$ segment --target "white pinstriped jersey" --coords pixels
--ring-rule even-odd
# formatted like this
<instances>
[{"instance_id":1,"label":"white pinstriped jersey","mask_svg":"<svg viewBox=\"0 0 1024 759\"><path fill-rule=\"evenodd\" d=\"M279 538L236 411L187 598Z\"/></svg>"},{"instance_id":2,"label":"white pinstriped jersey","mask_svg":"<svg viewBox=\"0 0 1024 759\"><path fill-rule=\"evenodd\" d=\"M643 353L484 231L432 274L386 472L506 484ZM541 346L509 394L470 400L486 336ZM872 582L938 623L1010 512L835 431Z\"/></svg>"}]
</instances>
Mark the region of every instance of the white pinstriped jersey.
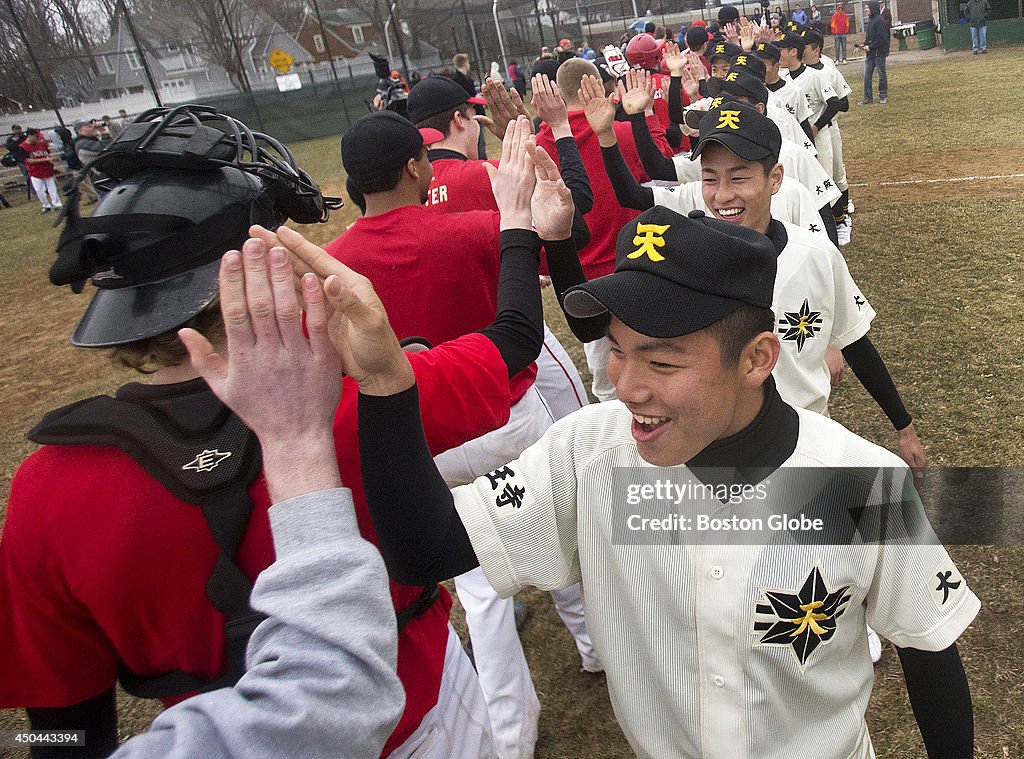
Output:
<instances>
[{"instance_id":1,"label":"white pinstriped jersey","mask_svg":"<svg viewBox=\"0 0 1024 759\"><path fill-rule=\"evenodd\" d=\"M796 120L785 108L769 101L766 108L766 114L778 127L783 138L791 141L803 147L811 157L816 156L816 149Z\"/></svg>"},{"instance_id":2,"label":"white pinstriped jersey","mask_svg":"<svg viewBox=\"0 0 1024 759\"><path fill-rule=\"evenodd\" d=\"M874 675L866 640L866 623L897 646L940 651L953 643L975 616L980 605L941 546L706 545L691 539L684 545L615 545L625 513L612 502L612 477L616 467L645 467L630 432L632 415L620 401L592 405L559 421L515 462L454 491L457 509L490 583L504 596L528 586L551 590L583 581L587 624L606 671L611 702L624 733L639 757L739 759L867 759L873 755L864 717ZM820 414L799 410L799 440L785 466L891 467L906 473L897 456L861 439ZM798 625L804 612L789 613L789 606L814 603L821 626ZM714 504L683 501L678 513ZM689 474L683 466L671 468L680 477Z\"/></svg>"},{"instance_id":3,"label":"white pinstriped jersey","mask_svg":"<svg viewBox=\"0 0 1024 759\"><path fill-rule=\"evenodd\" d=\"M795 179L784 176L780 189L771 199L771 214L773 218L788 222L816 234L820 234L828 242L828 237L818 210L822 203L817 203L808 190ZM691 210L700 209L710 216L712 213L704 201L701 190L701 182L697 181L669 187L657 186L652 187L655 204L664 206L685 215Z\"/></svg>"},{"instance_id":4,"label":"white pinstriped jersey","mask_svg":"<svg viewBox=\"0 0 1024 759\"><path fill-rule=\"evenodd\" d=\"M840 99L849 96L853 91L842 73L835 65L834 60L825 55L820 55L820 61L824 66L823 71L828 73L832 78L833 87Z\"/></svg>"}]
</instances>

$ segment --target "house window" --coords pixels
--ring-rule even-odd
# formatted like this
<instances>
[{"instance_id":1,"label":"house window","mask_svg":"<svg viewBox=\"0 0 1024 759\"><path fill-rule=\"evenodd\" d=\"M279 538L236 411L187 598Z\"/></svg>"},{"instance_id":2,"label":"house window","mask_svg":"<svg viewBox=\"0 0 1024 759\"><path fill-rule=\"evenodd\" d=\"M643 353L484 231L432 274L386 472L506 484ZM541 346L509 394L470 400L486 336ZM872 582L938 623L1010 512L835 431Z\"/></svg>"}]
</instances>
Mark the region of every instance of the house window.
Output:
<instances>
[{"instance_id":1,"label":"house window","mask_svg":"<svg viewBox=\"0 0 1024 759\"><path fill-rule=\"evenodd\" d=\"M321 34L314 34L313 37L314 47L316 52L319 53L325 52L326 49L323 37Z\"/></svg>"},{"instance_id":2,"label":"house window","mask_svg":"<svg viewBox=\"0 0 1024 759\"><path fill-rule=\"evenodd\" d=\"M168 43L166 47L168 53L173 54L179 53L180 49L178 45L173 43Z\"/></svg>"},{"instance_id":3,"label":"house window","mask_svg":"<svg viewBox=\"0 0 1024 759\"><path fill-rule=\"evenodd\" d=\"M359 44L360 45L364 44L364 38L363 31L361 26L355 26L351 27L355 44Z\"/></svg>"},{"instance_id":4,"label":"house window","mask_svg":"<svg viewBox=\"0 0 1024 759\"><path fill-rule=\"evenodd\" d=\"M115 74L116 72L114 63L109 55L102 55L101 58L103 70L108 74Z\"/></svg>"},{"instance_id":5,"label":"house window","mask_svg":"<svg viewBox=\"0 0 1024 759\"><path fill-rule=\"evenodd\" d=\"M129 67L133 70L138 70L144 67L142 59L137 50L127 50L127 56Z\"/></svg>"}]
</instances>

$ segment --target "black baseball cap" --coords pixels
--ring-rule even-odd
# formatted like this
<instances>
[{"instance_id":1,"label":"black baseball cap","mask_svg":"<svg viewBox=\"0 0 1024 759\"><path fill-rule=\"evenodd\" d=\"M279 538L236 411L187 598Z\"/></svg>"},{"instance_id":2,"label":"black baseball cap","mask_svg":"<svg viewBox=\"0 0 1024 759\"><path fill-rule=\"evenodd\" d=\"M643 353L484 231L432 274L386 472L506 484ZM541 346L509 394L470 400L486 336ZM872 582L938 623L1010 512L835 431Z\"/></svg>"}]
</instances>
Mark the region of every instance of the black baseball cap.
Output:
<instances>
[{"instance_id":1,"label":"black baseball cap","mask_svg":"<svg viewBox=\"0 0 1024 759\"><path fill-rule=\"evenodd\" d=\"M768 42L761 42L756 44L752 52L758 57L762 59L771 60L776 63L780 61L781 57L779 49L775 44Z\"/></svg>"},{"instance_id":2,"label":"black baseball cap","mask_svg":"<svg viewBox=\"0 0 1024 759\"><path fill-rule=\"evenodd\" d=\"M777 260L775 249L767 237L738 225L720 221L695 210L686 217L663 206L654 206L623 227L617 238L615 272L569 289L563 299L563 306L568 314L579 319L610 313L636 332L655 338L672 338L696 332L718 321L747 303L764 309L771 307Z\"/></svg>"},{"instance_id":3,"label":"black baseball cap","mask_svg":"<svg viewBox=\"0 0 1024 759\"><path fill-rule=\"evenodd\" d=\"M685 41L688 48L692 49L696 49L708 42L710 38L706 28L702 26L691 26L686 32L685 37Z\"/></svg>"},{"instance_id":4,"label":"black baseball cap","mask_svg":"<svg viewBox=\"0 0 1024 759\"><path fill-rule=\"evenodd\" d=\"M730 60L736 56L743 53L742 48L732 43L722 40L713 41L713 42L706 52L707 57L709 62L716 58L723 57Z\"/></svg>"},{"instance_id":5,"label":"black baseball cap","mask_svg":"<svg viewBox=\"0 0 1024 759\"><path fill-rule=\"evenodd\" d=\"M726 93L735 95L748 96L763 104L767 104L768 92L766 87L761 80L743 70L731 70L724 78L709 78L707 85L708 95L713 98Z\"/></svg>"},{"instance_id":6,"label":"black baseball cap","mask_svg":"<svg viewBox=\"0 0 1024 759\"><path fill-rule=\"evenodd\" d=\"M796 49L802 55L806 45L805 39L798 32L788 32L781 41L776 42L776 46L781 49L787 49L785 48Z\"/></svg>"},{"instance_id":7,"label":"black baseball cap","mask_svg":"<svg viewBox=\"0 0 1024 759\"><path fill-rule=\"evenodd\" d=\"M721 6L718 11L717 18L721 25L738 21L740 17L739 11L735 6L726 4Z\"/></svg>"},{"instance_id":8,"label":"black baseball cap","mask_svg":"<svg viewBox=\"0 0 1024 759\"><path fill-rule=\"evenodd\" d=\"M418 124L433 116L452 110L466 103L486 105L486 100L478 95L470 96L462 86L448 77L434 75L420 80L418 84L410 90L407 101L407 117L413 124Z\"/></svg>"},{"instance_id":9,"label":"black baseball cap","mask_svg":"<svg viewBox=\"0 0 1024 759\"><path fill-rule=\"evenodd\" d=\"M765 79L766 70L763 60L753 53L744 52L731 60L730 72L735 71L743 71L750 74L763 83Z\"/></svg>"},{"instance_id":10,"label":"black baseball cap","mask_svg":"<svg viewBox=\"0 0 1024 759\"><path fill-rule=\"evenodd\" d=\"M745 103L734 101L726 101L723 97L723 102L717 107L709 111L700 122L700 138L698 144L691 152L691 160L696 160L709 142L717 142L744 160L756 161L773 156L777 162L782 144L782 137L778 126L769 118L763 115L753 107Z\"/></svg>"},{"instance_id":11,"label":"black baseball cap","mask_svg":"<svg viewBox=\"0 0 1024 759\"><path fill-rule=\"evenodd\" d=\"M804 39L807 44L816 44L819 48L823 47L824 39L823 34L812 28L808 28L801 33Z\"/></svg>"},{"instance_id":12,"label":"black baseball cap","mask_svg":"<svg viewBox=\"0 0 1024 759\"><path fill-rule=\"evenodd\" d=\"M342 161L346 171L356 182L376 177L380 172L396 169L418 155L422 147L444 139L444 135L436 129L418 129L406 118L392 111L379 111L362 116L343 136L341 142ZM425 79L413 89L415 90L424 85ZM460 89L464 97L466 91Z\"/></svg>"}]
</instances>

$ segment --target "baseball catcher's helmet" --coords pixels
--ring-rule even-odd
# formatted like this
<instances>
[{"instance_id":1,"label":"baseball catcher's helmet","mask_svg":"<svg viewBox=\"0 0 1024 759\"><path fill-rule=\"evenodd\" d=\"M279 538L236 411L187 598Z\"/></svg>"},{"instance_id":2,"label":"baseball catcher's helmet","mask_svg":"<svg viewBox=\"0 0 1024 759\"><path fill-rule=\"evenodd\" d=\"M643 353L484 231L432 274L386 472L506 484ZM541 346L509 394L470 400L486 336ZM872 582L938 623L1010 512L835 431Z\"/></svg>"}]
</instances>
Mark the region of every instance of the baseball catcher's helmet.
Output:
<instances>
[{"instance_id":1,"label":"baseball catcher's helmet","mask_svg":"<svg viewBox=\"0 0 1024 759\"><path fill-rule=\"evenodd\" d=\"M252 223L274 229L289 218L305 224L326 220L330 209L340 207L340 199L323 197L317 185L296 164L285 146L210 108L188 104L174 109L158 108L143 114L77 178L62 218L67 219L58 244L58 257L50 271L50 281L79 293L89 277L97 292L71 338L72 345L98 347L124 344L160 334L183 324L211 303L217 295L219 260L225 251L242 247ZM92 166L118 181L87 219L78 216L77 183Z\"/></svg>"},{"instance_id":2,"label":"baseball catcher's helmet","mask_svg":"<svg viewBox=\"0 0 1024 759\"><path fill-rule=\"evenodd\" d=\"M632 38L626 47L625 56L630 65L655 71L660 70L663 53L664 41L656 40L653 35L646 33L641 33Z\"/></svg>"}]
</instances>

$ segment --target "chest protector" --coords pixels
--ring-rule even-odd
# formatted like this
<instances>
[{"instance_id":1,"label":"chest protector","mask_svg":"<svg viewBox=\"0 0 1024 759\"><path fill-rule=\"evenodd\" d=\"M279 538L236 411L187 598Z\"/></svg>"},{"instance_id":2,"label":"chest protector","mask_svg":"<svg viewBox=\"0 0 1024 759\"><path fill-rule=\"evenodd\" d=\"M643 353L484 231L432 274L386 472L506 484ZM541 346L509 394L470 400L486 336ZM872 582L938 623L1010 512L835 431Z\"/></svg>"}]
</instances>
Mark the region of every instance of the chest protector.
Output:
<instances>
[{"instance_id":1,"label":"chest protector","mask_svg":"<svg viewBox=\"0 0 1024 759\"><path fill-rule=\"evenodd\" d=\"M176 424L173 411L175 404L195 402L195 393L173 398L162 408L101 395L49 412L27 435L34 442L52 445L100 445L116 447L126 453L180 500L198 506L220 551L205 588L211 604L225 616L226 652L226 672L210 681L180 670L153 676L136 674L122 664L118 677L125 691L143 698L163 698L234 685L244 672L246 645L253 630L265 617L249 607L252 584L234 561L254 505L246 492L262 468L261 450L255 434L222 403L205 428L187 430Z\"/></svg>"},{"instance_id":2,"label":"chest protector","mask_svg":"<svg viewBox=\"0 0 1024 759\"><path fill-rule=\"evenodd\" d=\"M153 404L101 395L51 411L27 434L33 442L50 445L103 445L121 449L180 500L198 506L220 551L206 586L206 594L212 605L225 616L225 673L209 681L178 669L159 675L139 675L122 664L117 677L126 693L145 698L165 698L233 686L245 672L245 655L249 637L265 616L253 611L248 603L253 585L234 561L254 506L247 491L262 469L261 449L256 435L225 405L218 403L207 424L189 430L175 420L194 416L197 392L161 399ZM396 612L398 630L432 606L439 596L439 585L426 585L417 600ZM207 389L202 400L211 400Z\"/></svg>"}]
</instances>

